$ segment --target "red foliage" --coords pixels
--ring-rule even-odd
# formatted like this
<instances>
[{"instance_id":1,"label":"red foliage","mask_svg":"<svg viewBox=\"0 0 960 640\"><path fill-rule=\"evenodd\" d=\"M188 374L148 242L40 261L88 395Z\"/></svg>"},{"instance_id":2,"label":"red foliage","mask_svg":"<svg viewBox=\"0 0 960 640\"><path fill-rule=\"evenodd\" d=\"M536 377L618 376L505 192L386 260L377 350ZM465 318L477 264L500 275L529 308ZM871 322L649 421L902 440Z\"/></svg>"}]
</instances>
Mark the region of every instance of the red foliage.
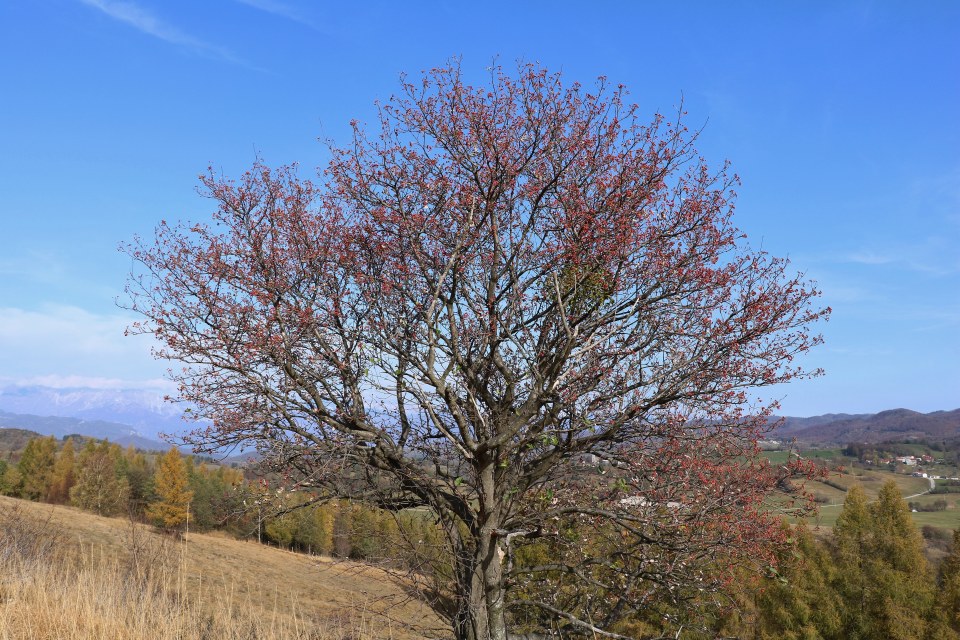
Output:
<instances>
[{"instance_id":1,"label":"red foliage","mask_svg":"<svg viewBox=\"0 0 960 640\"><path fill-rule=\"evenodd\" d=\"M456 66L433 71L382 106L376 136L354 123L354 140L335 152L319 186L297 178L295 168L269 169L259 163L237 183L208 174L202 184L219 206L212 225L160 226L154 242L137 242L127 250L144 269L130 280L131 306L146 318L133 330L154 333L164 344L157 356L185 363L172 373L185 399L214 424L193 437L203 447L253 440L280 466L297 469L299 484L369 498L386 507L430 506L448 532L457 573L451 619L459 638L504 637L509 612L609 634L609 626L660 597L722 585L725 564L745 558L768 563L783 532L762 504L780 477L805 470L773 468L759 460L756 439L766 431L772 406L757 406L750 390L809 375L791 362L821 340L809 327L829 313L813 305L817 293L781 260L751 248L731 221L736 176L710 169L694 149L695 134L661 116L644 125L622 89L601 83L593 93L533 66L522 67L515 78L495 69L489 87L468 87ZM514 566L516 548L547 541L558 555L550 567ZM593 586L531 593L530 575ZM623 541L616 550L568 535L571 530L593 532L595 542L615 531ZM576 461L590 453L613 463L607 474L587 473Z\"/></svg>"}]
</instances>

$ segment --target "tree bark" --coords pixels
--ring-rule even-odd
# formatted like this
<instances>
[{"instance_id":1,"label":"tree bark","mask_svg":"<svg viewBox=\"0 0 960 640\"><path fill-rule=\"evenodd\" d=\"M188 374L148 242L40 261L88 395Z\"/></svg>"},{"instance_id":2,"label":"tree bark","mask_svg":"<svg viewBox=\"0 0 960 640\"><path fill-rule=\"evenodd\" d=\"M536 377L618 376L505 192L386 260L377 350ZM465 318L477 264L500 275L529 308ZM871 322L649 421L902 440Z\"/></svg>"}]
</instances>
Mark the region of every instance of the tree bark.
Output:
<instances>
[{"instance_id":1,"label":"tree bark","mask_svg":"<svg viewBox=\"0 0 960 640\"><path fill-rule=\"evenodd\" d=\"M494 464L490 461L479 469L479 515L475 530L470 532L473 545L462 545L457 555L457 608L454 627L456 640L508 640L503 583L503 553L496 538L500 523L495 483Z\"/></svg>"}]
</instances>

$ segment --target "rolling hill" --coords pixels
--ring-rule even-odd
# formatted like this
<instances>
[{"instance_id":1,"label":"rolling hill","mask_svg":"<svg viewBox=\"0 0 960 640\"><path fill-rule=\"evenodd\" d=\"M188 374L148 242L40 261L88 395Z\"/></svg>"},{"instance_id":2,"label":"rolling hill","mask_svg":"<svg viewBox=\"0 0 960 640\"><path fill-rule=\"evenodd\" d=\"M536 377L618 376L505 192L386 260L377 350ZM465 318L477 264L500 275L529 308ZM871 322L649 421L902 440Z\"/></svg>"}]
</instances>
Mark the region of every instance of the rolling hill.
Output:
<instances>
[{"instance_id":1,"label":"rolling hill","mask_svg":"<svg viewBox=\"0 0 960 640\"><path fill-rule=\"evenodd\" d=\"M786 418L781 426L776 429L772 437L779 439L795 438L800 442L820 444L843 444L851 442L880 442L889 440L922 439L947 440L960 437L960 409L949 411L938 411L925 414L905 409L894 409L874 414L850 415L846 414L832 414L810 418Z\"/></svg>"}]
</instances>

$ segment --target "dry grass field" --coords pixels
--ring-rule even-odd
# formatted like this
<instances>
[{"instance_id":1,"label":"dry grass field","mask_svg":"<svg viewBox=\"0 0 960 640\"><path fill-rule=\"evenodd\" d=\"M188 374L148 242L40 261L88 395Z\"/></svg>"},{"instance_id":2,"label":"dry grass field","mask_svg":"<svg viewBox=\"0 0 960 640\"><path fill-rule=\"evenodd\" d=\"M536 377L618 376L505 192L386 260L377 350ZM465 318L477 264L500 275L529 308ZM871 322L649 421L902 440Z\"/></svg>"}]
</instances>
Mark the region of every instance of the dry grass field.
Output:
<instances>
[{"instance_id":1,"label":"dry grass field","mask_svg":"<svg viewBox=\"0 0 960 640\"><path fill-rule=\"evenodd\" d=\"M109 638L118 640L219 639L278 640L282 639L349 640L445 638L441 622L427 607L410 596L382 570L360 564L303 555L216 535L191 534L184 543L121 519L101 518L72 508L47 505L0 497L0 640Z\"/></svg>"}]
</instances>

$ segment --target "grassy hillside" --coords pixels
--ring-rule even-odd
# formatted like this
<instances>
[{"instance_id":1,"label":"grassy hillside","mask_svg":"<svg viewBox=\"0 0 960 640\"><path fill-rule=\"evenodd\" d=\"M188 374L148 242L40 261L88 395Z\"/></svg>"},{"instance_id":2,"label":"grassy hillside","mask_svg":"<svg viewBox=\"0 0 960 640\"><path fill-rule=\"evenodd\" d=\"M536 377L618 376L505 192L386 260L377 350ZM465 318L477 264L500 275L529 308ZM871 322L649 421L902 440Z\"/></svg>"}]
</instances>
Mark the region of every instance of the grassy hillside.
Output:
<instances>
[{"instance_id":1,"label":"grassy hillside","mask_svg":"<svg viewBox=\"0 0 960 640\"><path fill-rule=\"evenodd\" d=\"M442 638L442 624L429 609L405 593L384 571L357 563L307 556L215 535L190 534L185 544L121 519L101 518L73 508L45 505L0 496L0 640L52 638L75 640L99 637L160 640L168 638L349 640Z\"/></svg>"}]
</instances>

